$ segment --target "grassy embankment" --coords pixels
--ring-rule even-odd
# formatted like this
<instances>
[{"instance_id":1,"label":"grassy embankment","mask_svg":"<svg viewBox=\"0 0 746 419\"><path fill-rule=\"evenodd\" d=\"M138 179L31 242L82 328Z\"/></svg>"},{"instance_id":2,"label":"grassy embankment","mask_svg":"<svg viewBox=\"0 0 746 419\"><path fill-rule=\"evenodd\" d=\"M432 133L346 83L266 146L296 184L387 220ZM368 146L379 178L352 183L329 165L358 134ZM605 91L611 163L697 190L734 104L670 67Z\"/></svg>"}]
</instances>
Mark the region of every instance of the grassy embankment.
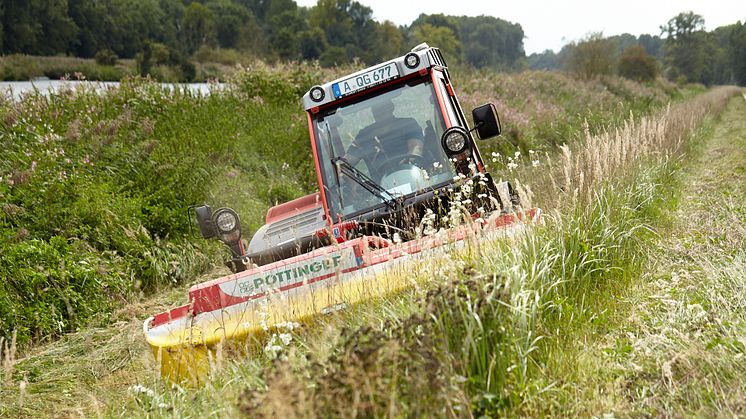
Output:
<instances>
[{"instance_id":1,"label":"grassy embankment","mask_svg":"<svg viewBox=\"0 0 746 419\"><path fill-rule=\"evenodd\" d=\"M270 344L249 359L219 359L211 380L201 389L173 389L149 375L140 375L136 385L128 388L132 397L124 406L103 401L109 414L199 416L214 413L233 415L241 412L252 417L300 416L391 416L548 415L623 413L698 412L696 402L686 405L674 391L668 397L652 398L644 392L673 379L688 380L687 372L675 369L658 379L654 363L666 355L653 355L643 373L632 362L625 371L614 367L613 361L630 357L630 348L606 338L628 331L622 318L635 304L618 298L625 295L644 295L649 266L661 260L655 254L661 241L654 229L668 225L667 211L674 193L676 170L689 147L707 133L697 127L709 126L737 90L720 89L654 116L630 122L623 129L586 137L584 142L566 149L554 170L542 170L531 177L554 210L547 215L546 225L516 239L474 243L464 251L448 254L397 273L413 278L413 291L318 320L311 328L271 330ZM738 383L743 376L723 368L739 350L733 334L712 329L723 343L704 370L725 379L696 381L713 385ZM743 392L725 387L709 399L711 413ZM92 397L110 398L111 387L92 390ZM708 397L692 383L687 396ZM612 364L603 369L594 364L593 354ZM731 314L738 306L731 303L722 315ZM640 406L622 403L636 396ZM671 314L659 309L653 312L659 317ZM718 249L700 260L721 255ZM649 329L641 333L640 340L646 340ZM638 349L650 357L649 347ZM660 326L652 319L652 330Z\"/></svg>"},{"instance_id":2,"label":"grassy embankment","mask_svg":"<svg viewBox=\"0 0 746 419\"><path fill-rule=\"evenodd\" d=\"M10 305L3 320L6 334L12 329L21 329L21 338L53 336L86 324L91 312L110 312L111 305L101 297L102 289L112 296L112 290L128 302L141 290L151 291L158 286L190 278L210 261L203 254L215 248L187 240L181 212L186 204L206 200L236 206L253 227L260 223L262 212L271 201L288 198L310 189L310 161L296 149L306 149L305 129L295 96L310 84L306 78L291 84L267 73L255 72L240 75L237 89L205 98L194 98L182 93L171 95L151 85L135 82L103 98L87 93L29 98L20 104L4 103L3 139L15 153L3 166L4 232L3 257L8 263L5 302L12 303L15 297L31 298L31 310L24 311ZM605 122L616 121L632 107L643 109L668 99L659 89L649 89L653 96L641 96L624 103L599 82L580 86L598 97L596 105L606 113L591 121L594 131ZM42 389L47 384L44 363L52 361L55 349L11 368L10 381L26 384L42 406L58 400ZM525 111L534 122L523 131L516 122L517 140L523 135L538 145L560 141L564 136L563 124L534 115L529 106ZM555 104L561 120L585 114L596 116L582 101L574 108L562 108L567 102L552 100L556 87L551 92L535 89L507 98L509 104L532 96L538 104ZM91 377L71 369L66 379L53 385L59 397L89 388L81 382L104 377L121 385L122 375L104 367ZM133 374L127 364L138 363L137 353L129 352L118 368L130 382L144 382L148 376ZM543 77L562 77L537 72L504 77L530 82ZM464 85L468 105L469 90L485 92L485 86ZM79 351L91 350L91 341L77 342ZM66 269L71 266L85 267L81 254L88 265L107 269ZM412 311L414 306L402 306L399 315ZM411 294L402 297L411 304L418 296ZM566 82L564 86L576 93L579 87ZM272 180L270 185L256 183L257 178ZM39 263L33 256L54 258ZM43 292L30 293L26 283ZM107 353L121 362L121 353ZM357 323L370 321L371 316L365 315ZM38 321L51 313L48 323ZM287 165L297 174L291 177ZM27 407L35 405L29 397Z\"/></svg>"},{"instance_id":3,"label":"grassy embankment","mask_svg":"<svg viewBox=\"0 0 746 419\"><path fill-rule=\"evenodd\" d=\"M99 65L95 60L71 57L47 57L15 54L6 56L0 56L0 81L27 81L44 77L54 80L65 78L76 79L82 77L88 80L103 81L118 81L124 77L137 74L137 69L134 60L121 60L115 65Z\"/></svg>"},{"instance_id":4,"label":"grassy embankment","mask_svg":"<svg viewBox=\"0 0 746 419\"><path fill-rule=\"evenodd\" d=\"M568 396L567 413L586 415L602 412L624 412L632 416L703 417L742 416L746 411L746 305L746 141L746 92L734 99L718 124L709 124L696 143L692 144L680 170L674 173L664 185L663 194L666 198L658 216L659 238L652 243L641 282L618 295L620 303L605 334L588 341L575 350L583 354L577 358L574 387L567 386L564 391Z\"/></svg>"},{"instance_id":5,"label":"grassy embankment","mask_svg":"<svg viewBox=\"0 0 746 419\"><path fill-rule=\"evenodd\" d=\"M90 59L64 56L33 56L18 54L0 56L0 81L27 81L39 78L46 78L57 80L64 78L73 80L82 79L94 81L116 81L139 74L138 64L135 59L118 59L114 65L102 64L91 58ZM168 51L160 51L149 68L148 73L152 79L162 82L190 82L225 81L238 71L239 66L250 66L257 60L253 57L228 49L206 49L198 50L190 60L179 63L172 63ZM184 64L188 67L187 71L183 68Z\"/></svg>"},{"instance_id":6,"label":"grassy embankment","mask_svg":"<svg viewBox=\"0 0 746 419\"><path fill-rule=\"evenodd\" d=\"M743 237L741 232L728 234L695 260L710 267L713 256L725 263L715 270L728 294L688 289L683 293L667 280L667 291L680 297L676 314L656 306L636 320L646 326L639 330L624 320L629 312L644 311L630 295L660 304L661 295L648 295L648 275L668 275L649 270L664 260L654 253L667 244L653 230L671 225L668 212L679 183L689 180L677 171L690 147L699 143L736 90L720 89L651 117L633 121L617 131L587 136L584 142L566 149L554 169L534 174L535 185L552 185L551 172L562 189L537 187L554 206L544 226L511 240L476 242L463 251L448 254L397 273L413 278L413 291L320 319L312 327L270 331L272 344L258 349L250 359L219 359L210 381L200 389L171 388L150 375L139 375L137 385L128 387L131 397L126 404L107 402L117 392L105 385L90 392L107 414L197 416L210 414L262 416L392 416L549 415L625 413L653 414L737 411L743 373L736 360L743 349L736 332L744 327L735 301L713 313L709 305L737 295L743 254L728 248ZM704 332L693 338L699 345L688 346L679 333L694 327ZM700 309L722 316L719 323L704 321ZM685 394L678 393L673 383L687 384ZM728 200L728 182L718 187ZM694 295L709 309L691 304ZM633 329L636 342L624 344ZM728 218L742 225L743 214ZM709 241L696 234L701 244L709 247ZM653 344L660 344L665 351L657 354ZM705 359L705 367L698 369L696 361ZM742 154L735 170L743 170ZM723 227L710 217L717 231ZM708 346L715 351L703 355ZM686 214L678 219L689 222Z\"/></svg>"}]
</instances>

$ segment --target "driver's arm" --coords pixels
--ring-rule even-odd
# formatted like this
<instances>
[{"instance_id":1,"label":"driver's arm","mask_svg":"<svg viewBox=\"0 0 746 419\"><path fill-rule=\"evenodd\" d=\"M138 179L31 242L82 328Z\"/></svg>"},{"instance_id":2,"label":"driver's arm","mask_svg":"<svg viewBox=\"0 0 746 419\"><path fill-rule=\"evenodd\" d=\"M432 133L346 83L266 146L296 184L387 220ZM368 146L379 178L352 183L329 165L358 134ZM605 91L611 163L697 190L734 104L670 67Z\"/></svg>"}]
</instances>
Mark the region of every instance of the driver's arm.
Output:
<instances>
[{"instance_id":1,"label":"driver's arm","mask_svg":"<svg viewBox=\"0 0 746 419\"><path fill-rule=\"evenodd\" d=\"M352 166L356 166L359 161L361 160L361 156L358 155L360 154L355 152L356 150L352 147L356 147L354 141L353 143L342 157L345 160Z\"/></svg>"},{"instance_id":2,"label":"driver's arm","mask_svg":"<svg viewBox=\"0 0 746 419\"><path fill-rule=\"evenodd\" d=\"M365 142L361 139L364 138L359 134L352 142L345 152L346 153L342 156L351 166L355 167L357 164L370 150L365 150L363 145L361 145Z\"/></svg>"},{"instance_id":3,"label":"driver's arm","mask_svg":"<svg viewBox=\"0 0 746 419\"><path fill-rule=\"evenodd\" d=\"M424 140L421 138L413 137L407 140L408 152L410 154L421 156L423 155Z\"/></svg>"}]
</instances>

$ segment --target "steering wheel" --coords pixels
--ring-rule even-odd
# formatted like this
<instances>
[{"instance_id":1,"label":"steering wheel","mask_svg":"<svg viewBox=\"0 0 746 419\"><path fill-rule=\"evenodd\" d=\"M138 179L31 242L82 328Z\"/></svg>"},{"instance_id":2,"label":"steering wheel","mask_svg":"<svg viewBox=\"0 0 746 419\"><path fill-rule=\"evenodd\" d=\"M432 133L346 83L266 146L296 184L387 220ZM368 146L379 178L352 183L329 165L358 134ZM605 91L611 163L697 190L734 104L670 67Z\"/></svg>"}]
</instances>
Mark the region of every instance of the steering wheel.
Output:
<instances>
[{"instance_id":1,"label":"steering wheel","mask_svg":"<svg viewBox=\"0 0 746 419\"><path fill-rule=\"evenodd\" d=\"M401 169L409 165L413 165L421 169L425 169L427 166L423 157L423 156L411 153L407 153L405 154L391 157L386 160L382 161L379 167L388 168L386 171L390 173Z\"/></svg>"}]
</instances>

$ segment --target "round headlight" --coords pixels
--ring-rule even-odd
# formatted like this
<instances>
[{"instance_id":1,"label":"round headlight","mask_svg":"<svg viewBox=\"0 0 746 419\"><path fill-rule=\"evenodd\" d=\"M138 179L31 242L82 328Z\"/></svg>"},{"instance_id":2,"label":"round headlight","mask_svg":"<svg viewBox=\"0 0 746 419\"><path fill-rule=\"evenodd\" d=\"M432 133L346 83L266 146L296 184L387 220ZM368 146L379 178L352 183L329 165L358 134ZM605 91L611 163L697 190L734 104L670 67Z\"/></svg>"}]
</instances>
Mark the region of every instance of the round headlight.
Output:
<instances>
[{"instance_id":1,"label":"round headlight","mask_svg":"<svg viewBox=\"0 0 746 419\"><path fill-rule=\"evenodd\" d=\"M444 148L448 155L453 155L461 153L467 148L467 136L466 132L462 129L457 127L453 127L445 132L443 136L442 143Z\"/></svg>"},{"instance_id":2,"label":"round headlight","mask_svg":"<svg viewBox=\"0 0 746 419\"><path fill-rule=\"evenodd\" d=\"M218 230L222 234L229 233L237 229L239 221L238 215L234 211L227 208L223 208L216 211L214 216L215 218L215 224Z\"/></svg>"},{"instance_id":3,"label":"round headlight","mask_svg":"<svg viewBox=\"0 0 746 419\"><path fill-rule=\"evenodd\" d=\"M323 100L325 96L325 93L323 88L319 86L314 86L310 91L310 95L311 99L315 102L319 102Z\"/></svg>"},{"instance_id":4,"label":"round headlight","mask_svg":"<svg viewBox=\"0 0 746 419\"><path fill-rule=\"evenodd\" d=\"M410 53L406 55L404 60L405 64L408 68L412 69L416 68L419 64L420 63L420 59L418 55L414 53Z\"/></svg>"}]
</instances>

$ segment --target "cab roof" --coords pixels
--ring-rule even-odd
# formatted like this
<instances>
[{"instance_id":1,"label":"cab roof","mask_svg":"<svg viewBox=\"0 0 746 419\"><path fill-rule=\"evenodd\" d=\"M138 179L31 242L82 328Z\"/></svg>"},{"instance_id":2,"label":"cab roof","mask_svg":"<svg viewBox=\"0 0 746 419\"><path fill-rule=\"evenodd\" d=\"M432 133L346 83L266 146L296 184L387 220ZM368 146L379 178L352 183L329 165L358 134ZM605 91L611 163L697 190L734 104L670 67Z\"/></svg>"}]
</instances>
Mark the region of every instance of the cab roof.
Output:
<instances>
[{"instance_id":1,"label":"cab roof","mask_svg":"<svg viewBox=\"0 0 746 419\"><path fill-rule=\"evenodd\" d=\"M358 89L350 93L351 94L366 90L379 84L415 73L421 70L436 67L446 68L447 66L438 48L429 47L425 42L413 48L409 53L391 60L383 62L324 84L312 87L309 91L304 94L303 99L304 110L308 111L313 108L325 105L349 95L341 95L339 89L338 84L363 75L374 70L386 67L391 63L395 64L398 71L398 76L389 78L379 83L374 83ZM405 58L413 54L419 58L417 65L411 68L405 65ZM324 93L321 99L314 101L311 96L311 92L317 89L322 89Z\"/></svg>"}]
</instances>

